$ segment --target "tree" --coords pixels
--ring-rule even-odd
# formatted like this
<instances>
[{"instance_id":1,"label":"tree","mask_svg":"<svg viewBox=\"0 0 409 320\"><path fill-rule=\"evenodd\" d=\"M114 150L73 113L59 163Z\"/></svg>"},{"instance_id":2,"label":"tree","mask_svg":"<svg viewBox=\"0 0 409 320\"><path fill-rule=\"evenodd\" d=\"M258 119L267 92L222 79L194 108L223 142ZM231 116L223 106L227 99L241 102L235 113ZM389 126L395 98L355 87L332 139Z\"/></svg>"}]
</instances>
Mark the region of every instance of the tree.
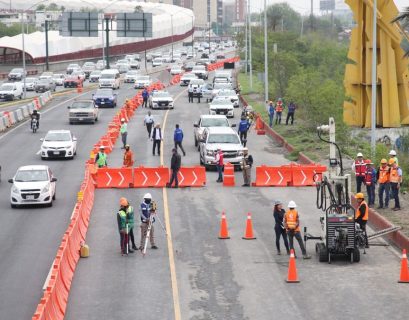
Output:
<instances>
[{"instance_id":1,"label":"tree","mask_svg":"<svg viewBox=\"0 0 409 320\"><path fill-rule=\"evenodd\" d=\"M60 7L55 3L51 3L47 6L47 10L50 11L60 11Z\"/></svg>"},{"instance_id":2,"label":"tree","mask_svg":"<svg viewBox=\"0 0 409 320\"><path fill-rule=\"evenodd\" d=\"M402 24L404 28L409 24L409 7L406 7L401 14L396 17L392 22L398 22L402 23ZM405 52L405 57L409 57L409 48L406 47Z\"/></svg>"},{"instance_id":3,"label":"tree","mask_svg":"<svg viewBox=\"0 0 409 320\"><path fill-rule=\"evenodd\" d=\"M43 4L40 4L36 7L36 11L44 11L46 8L47 7Z\"/></svg>"},{"instance_id":4,"label":"tree","mask_svg":"<svg viewBox=\"0 0 409 320\"><path fill-rule=\"evenodd\" d=\"M142 13L143 11L143 10L142 6L138 5L136 7L135 5L134 12L135 13Z\"/></svg>"},{"instance_id":5,"label":"tree","mask_svg":"<svg viewBox=\"0 0 409 320\"><path fill-rule=\"evenodd\" d=\"M288 31L299 32L301 25L301 16L286 3L280 3L269 6L267 9L267 15L268 27L272 29L273 32L277 31L281 31L281 29Z\"/></svg>"}]
</instances>

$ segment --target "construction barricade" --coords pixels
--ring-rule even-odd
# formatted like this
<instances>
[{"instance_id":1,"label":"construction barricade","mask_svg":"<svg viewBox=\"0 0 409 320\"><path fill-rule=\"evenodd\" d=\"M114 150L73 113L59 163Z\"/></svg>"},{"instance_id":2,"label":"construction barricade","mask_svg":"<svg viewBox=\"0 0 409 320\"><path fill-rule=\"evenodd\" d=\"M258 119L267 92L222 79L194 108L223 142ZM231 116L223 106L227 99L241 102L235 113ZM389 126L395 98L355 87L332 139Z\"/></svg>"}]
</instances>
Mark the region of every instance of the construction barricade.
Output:
<instances>
[{"instance_id":1,"label":"construction barricade","mask_svg":"<svg viewBox=\"0 0 409 320\"><path fill-rule=\"evenodd\" d=\"M127 188L132 187L133 183L133 168L109 168L103 167L105 168L99 168L95 176L96 188Z\"/></svg>"},{"instance_id":2,"label":"construction barricade","mask_svg":"<svg viewBox=\"0 0 409 320\"><path fill-rule=\"evenodd\" d=\"M292 186L314 186L316 181L317 182L322 180L322 174L327 170L326 166L318 164L307 165L291 164L290 166L292 174Z\"/></svg>"},{"instance_id":3,"label":"construction barricade","mask_svg":"<svg viewBox=\"0 0 409 320\"><path fill-rule=\"evenodd\" d=\"M165 167L145 167L141 166L141 167L134 168L134 176L133 185L135 188L158 187L165 187L169 181L170 176L169 172L169 168Z\"/></svg>"},{"instance_id":4,"label":"construction barricade","mask_svg":"<svg viewBox=\"0 0 409 320\"><path fill-rule=\"evenodd\" d=\"M285 167L286 166L278 167L273 167L267 166L261 165L263 166L256 167L256 181L252 183L253 186L266 187L276 186L285 187L291 185L292 177L291 168Z\"/></svg>"},{"instance_id":5,"label":"construction barricade","mask_svg":"<svg viewBox=\"0 0 409 320\"><path fill-rule=\"evenodd\" d=\"M181 167L178 173L178 186L181 187L203 187L206 183L206 171L204 167L198 166L194 166L196 167Z\"/></svg>"}]
</instances>

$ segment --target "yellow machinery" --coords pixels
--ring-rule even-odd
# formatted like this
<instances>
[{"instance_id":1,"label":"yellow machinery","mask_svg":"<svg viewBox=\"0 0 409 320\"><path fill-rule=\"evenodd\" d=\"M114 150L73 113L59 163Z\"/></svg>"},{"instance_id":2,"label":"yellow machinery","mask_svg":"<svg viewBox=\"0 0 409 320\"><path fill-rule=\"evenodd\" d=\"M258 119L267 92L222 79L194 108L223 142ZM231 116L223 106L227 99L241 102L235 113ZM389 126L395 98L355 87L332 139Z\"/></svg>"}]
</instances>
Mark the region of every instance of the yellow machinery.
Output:
<instances>
[{"instance_id":1,"label":"yellow machinery","mask_svg":"<svg viewBox=\"0 0 409 320\"><path fill-rule=\"evenodd\" d=\"M398 23L390 23L400 13L392 0L377 0L377 61L377 92L376 125L382 127L398 127L409 124L409 59L404 58L404 52L401 46L402 36L406 36ZM357 26L353 29L348 57L353 63L347 64L344 81L347 99L344 103L344 121L350 125L364 127L371 127L371 80L373 13L373 0L344 0L352 9Z\"/></svg>"}]
</instances>

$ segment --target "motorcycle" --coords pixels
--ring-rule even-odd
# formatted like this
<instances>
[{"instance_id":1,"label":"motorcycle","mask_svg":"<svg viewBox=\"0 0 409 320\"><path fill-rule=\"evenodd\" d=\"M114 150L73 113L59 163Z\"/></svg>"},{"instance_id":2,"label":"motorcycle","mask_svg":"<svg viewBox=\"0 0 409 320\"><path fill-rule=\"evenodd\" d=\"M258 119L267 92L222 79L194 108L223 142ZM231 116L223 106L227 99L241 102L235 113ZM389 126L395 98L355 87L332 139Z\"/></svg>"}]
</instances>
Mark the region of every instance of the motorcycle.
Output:
<instances>
[{"instance_id":1,"label":"motorcycle","mask_svg":"<svg viewBox=\"0 0 409 320\"><path fill-rule=\"evenodd\" d=\"M31 128L34 134L35 132L36 134L36 132L38 128L38 120L35 118L34 117L31 121Z\"/></svg>"}]
</instances>

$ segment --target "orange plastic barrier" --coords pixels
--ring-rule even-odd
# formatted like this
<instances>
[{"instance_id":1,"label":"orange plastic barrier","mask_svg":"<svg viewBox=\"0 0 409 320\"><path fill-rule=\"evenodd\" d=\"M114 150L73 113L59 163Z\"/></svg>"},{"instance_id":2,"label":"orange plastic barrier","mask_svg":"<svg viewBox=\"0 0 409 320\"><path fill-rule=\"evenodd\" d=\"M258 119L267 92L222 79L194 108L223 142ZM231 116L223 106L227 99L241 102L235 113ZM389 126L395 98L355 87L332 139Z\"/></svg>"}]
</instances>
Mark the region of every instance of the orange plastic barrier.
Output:
<instances>
[{"instance_id":1,"label":"orange plastic barrier","mask_svg":"<svg viewBox=\"0 0 409 320\"><path fill-rule=\"evenodd\" d=\"M321 181L322 177L322 173L328 170L325 166L319 164L307 165L291 164L290 166L292 174L292 181L291 186L314 186L316 181Z\"/></svg>"},{"instance_id":2,"label":"orange plastic barrier","mask_svg":"<svg viewBox=\"0 0 409 320\"><path fill-rule=\"evenodd\" d=\"M170 177L169 172L169 168L165 167L144 167L140 167L134 168L134 176L133 185L135 188L148 187L165 187L168 182Z\"/></svg>"},{"instance_id":3,"label":"orange plastic barrier","mask_svg":"<svg viewBox=\"0 0 409 320\"><path fill-rule=\"evenodd\" d=\"M278 186L285 187L291 184L292 175L290 167L283 166L281 167L272 167L261 165L263 166L256 167L256 181L251 185L262 187L274 186Z\"/></svg>"},{"instance_id":4,"label":"orange plastic barrier","mask_svg":"<svg viewBox=\"0 0 409 320\"><path fill-rule=\"evenodd\" d=\"M134 180L133 177L133 168L107 168L99 168L95 176L96 184L96 188L129 188L132 184Z\"/></svg>"},{"instance_id":5,"label":"orange plastic barrier","mask_svg":"<svg viewBox=\"0 0 409 320\"><path fill-rule=\"evenodd\" d=\"M234 186L235 184L234 166L232 164L228 163L227 162L224 166L223 181L223 186Z\"/></svg>"},{"instance_id":6,"label":"orange plastic barrier","mask_svg":"<svg viewBox=\"0 0 409 320\"><path fill-rule=\"evenodd\" d=\"M196 167L181 167L178 173L178 179L179 187L203 187L206 183L206 172L204 167L198 166L194 166Z\"/></svg>"}]
</instances>

